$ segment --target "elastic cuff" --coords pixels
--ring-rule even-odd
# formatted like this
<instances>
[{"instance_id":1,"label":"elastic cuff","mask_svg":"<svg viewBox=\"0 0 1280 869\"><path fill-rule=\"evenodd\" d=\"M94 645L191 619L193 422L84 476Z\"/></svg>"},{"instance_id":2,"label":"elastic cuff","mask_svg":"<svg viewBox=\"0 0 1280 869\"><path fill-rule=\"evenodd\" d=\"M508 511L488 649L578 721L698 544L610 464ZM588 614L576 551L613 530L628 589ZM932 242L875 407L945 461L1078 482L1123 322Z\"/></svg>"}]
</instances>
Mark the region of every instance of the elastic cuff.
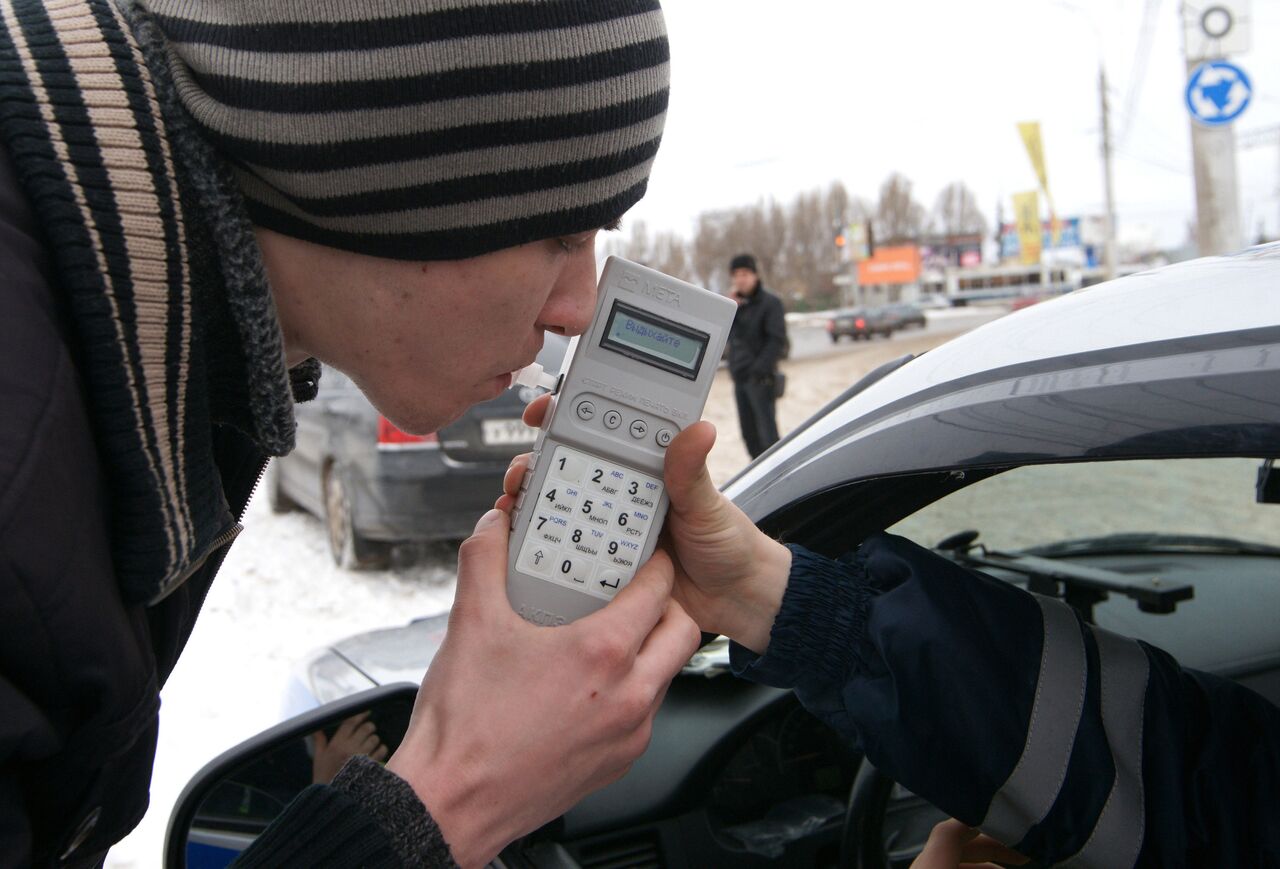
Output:
<instances>
[{"instance_id":1,"label":"elastic cuff","mask_svg":"<svg viewBox=\"0 0 1280 869\"><path fill-rule=\"evenodd\" d=\"M349 759L332 781L332 787L346 794L361 804L386 834L406 867L428 866L433 867L456 866L455 862L441 831L414 790L406 781L363 754Z\"/></svg>"},{"instance_id":2,"label":"elastic cuff","mask_svg":"<svg viewBox=\"0 0 1280 869\"><path fill-rule=\"evenodd\" d=\"M763 657L732 642L730 648L730 659L735 674L753 681L784 688L793 688L812 681L824 684L844 680L861 662L858 650L863 640L870 592L861 558L849 563L838 562L812 552L799 545L787 544L792 553L791 569L779 612L772 627L769 645Z\"/></svg>"}]
</instances>

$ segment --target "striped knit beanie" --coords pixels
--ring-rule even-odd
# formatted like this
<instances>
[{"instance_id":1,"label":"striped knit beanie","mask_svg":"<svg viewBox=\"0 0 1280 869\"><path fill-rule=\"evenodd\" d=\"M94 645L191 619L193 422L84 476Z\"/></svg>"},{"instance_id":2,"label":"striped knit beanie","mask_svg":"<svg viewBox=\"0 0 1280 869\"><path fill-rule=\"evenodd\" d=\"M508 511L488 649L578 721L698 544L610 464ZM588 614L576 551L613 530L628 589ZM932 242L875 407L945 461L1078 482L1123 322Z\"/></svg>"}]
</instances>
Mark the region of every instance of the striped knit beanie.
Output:
<instances>
[{"instance_id":1,"label":"striped knit beanie","mask_svg":"<svg viewBox=\"0 0 1280 869\"><path fill-rule=\"evenodd\" d=\"M383 257L422 260L464 258L528 242L587 231L610 224L642 197L660 140L668 101L668 45L659 0L143 0L169 42L170 64L181 100L195 121L232 166L255 224L327 246Z\"/></svg>"}]
</instances>

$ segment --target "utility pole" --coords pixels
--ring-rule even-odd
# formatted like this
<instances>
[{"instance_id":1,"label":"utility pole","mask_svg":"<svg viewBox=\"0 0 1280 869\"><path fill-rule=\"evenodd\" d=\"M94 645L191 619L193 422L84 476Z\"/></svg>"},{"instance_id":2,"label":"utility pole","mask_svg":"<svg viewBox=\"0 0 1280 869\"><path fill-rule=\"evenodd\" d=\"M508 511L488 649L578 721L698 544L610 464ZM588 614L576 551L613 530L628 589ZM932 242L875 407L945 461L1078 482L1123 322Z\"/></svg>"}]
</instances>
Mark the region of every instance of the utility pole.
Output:
<instances>
[{"instance_id":1,"label":"utility pole","mask_svg":"<svg viewBox=\"0 0 1280 869\"><path fill-rule=\"evenodd\" d=\"M1101 149L1103 162L1105 201L1104 278L1108 280L1115 279L1117 272L1116 236L1117 232L1112 167L1112 147L1106 75L1104 67L1100 66L1099 82L1101 109L1102 142Z\"/></svg>"}]
</instances>

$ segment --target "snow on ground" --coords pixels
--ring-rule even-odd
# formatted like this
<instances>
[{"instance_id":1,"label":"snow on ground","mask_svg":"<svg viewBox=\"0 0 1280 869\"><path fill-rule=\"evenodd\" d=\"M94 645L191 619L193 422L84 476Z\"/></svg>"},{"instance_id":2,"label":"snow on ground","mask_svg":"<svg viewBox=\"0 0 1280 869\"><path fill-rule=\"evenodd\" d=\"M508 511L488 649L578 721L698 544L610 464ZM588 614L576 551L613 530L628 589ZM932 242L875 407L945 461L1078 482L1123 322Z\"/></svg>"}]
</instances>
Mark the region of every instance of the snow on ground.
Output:
<instances>
[{"instance_id":1,"label":"snow on ground","mask_svg":"<svg viewBox=\"0 0 1280 869\"><path fill-rule=\"evenodd\" d=\"M345 571L331 562L321 521L301 512L273 516L260 492L246 510L243 533L234 544L212 588L191 639L163 693L160 736L149 811L137 830L112 850L105 865L111 869L148 869L161 866L164 835L170 813L188 779L218 754L279 721L286 685L293 665L312 649L366 630L405 623L414 618L446 611L452 603L456 570L456 549L434 546L419 561L384 571ZM906 353L920 353L957 333L943 331L920 335L900 334L893 340L842 345L828 356L784 362L789 390L779 404L779 423L784 435L871 369ZM705 414L718 428L718 440L710 462L713 478L723 484L748 461L738 429L731 381L722 369L714 383Z\"/></svg>"}]
</instances>

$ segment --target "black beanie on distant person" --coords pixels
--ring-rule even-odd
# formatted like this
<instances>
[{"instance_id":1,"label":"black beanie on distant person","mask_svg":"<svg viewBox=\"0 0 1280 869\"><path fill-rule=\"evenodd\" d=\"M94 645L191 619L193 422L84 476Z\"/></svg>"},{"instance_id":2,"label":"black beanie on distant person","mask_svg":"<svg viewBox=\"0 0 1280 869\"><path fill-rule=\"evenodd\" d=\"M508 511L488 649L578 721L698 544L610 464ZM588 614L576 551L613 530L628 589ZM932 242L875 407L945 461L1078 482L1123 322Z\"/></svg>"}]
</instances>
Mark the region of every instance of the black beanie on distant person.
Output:
<instances>
[{"instance_id":1,"label":"black beanie on distant person","mask_svg":"<svg viewBox=\"0 0 1280 869\"><path fill-rule=\"evenodd\" d=\"M758 273L756 259L751 254L739 254L731 259L729 270L731 272L741 268L746 269L754 273Z\"/></svg>"},{"instance_id":2,"label":"black beanie on distant person","mask_svg":"<svg viewBox=\"0 0 1280 869\"><path fill-rule=\"evenodd\" d=\"M254 223L284 234L341 249L394 259L459 259L542 239L584 232L612 223L642 197L661 138L668 100L669 48L659 0L140 0L165 35L179 98L202 131L232 167Z\"/></svg>"}]
</instances>

